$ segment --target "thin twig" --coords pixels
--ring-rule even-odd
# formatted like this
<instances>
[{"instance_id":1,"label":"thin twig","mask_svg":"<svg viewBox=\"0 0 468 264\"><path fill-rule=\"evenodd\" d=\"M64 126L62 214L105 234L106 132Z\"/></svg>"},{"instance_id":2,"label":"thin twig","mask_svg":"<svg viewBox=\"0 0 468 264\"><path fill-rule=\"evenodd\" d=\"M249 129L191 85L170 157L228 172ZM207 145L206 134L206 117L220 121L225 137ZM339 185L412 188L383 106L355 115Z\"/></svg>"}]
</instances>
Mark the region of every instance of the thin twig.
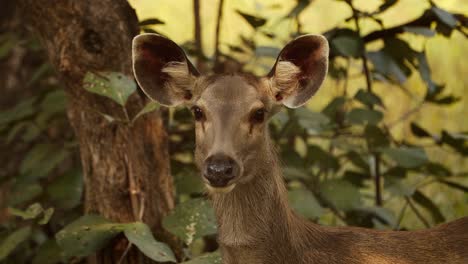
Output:
<instances>
[{"instance_id":1,"label":"thin twig","mask_svg":"<svg viewBox=\"0 0 468 264\"><path fill-rule=\"evenodd\" d=\"M126 256L131 248L132 244L133 243L129 242L125 250L122 254L120 258L119 259L118 264L124 263L123 262L123 261Z\"/></svg>"},{"instance_id":2,"label":"thin twig","mask_svg":"<svg viewBox=\"0 0 468 264\"><path fill-rule=\"evenodd\" d=\"M397 222L396 222L394 227L393 230L398 231L400 230L400 226L403 218L404 216L404 214L408 206L408 201L406 201L406 202L402 208L399 214Z\"/></svg>"},{"instance_id":3,"label":"thin twig","mask_svg":"<svg viewBox=\"0 0 468 264\"><path fill-rule=\"evenodd\" d=\"M201 29L200 6L200 0L194 0L193 3L194 23L194 35L195 45L197 53L197 58L196 65L199 70L202 68L202 59L204 58L202 44Z\"/></svg>"},{"instance_id":4,"label":"thin twig","mask_svg":"<svg viewBox=\"0 0 468 264\"><path fill-rule=\"evenodd\" d=\"M377 206L382 206L382 197L380 167L380 159L378 153L374 153L373 155L375 163L374 177L375 191L375 202ZM366 79L367 91L371 93L373 91L372 86L372 78L368 66L368 62L365 45L364 45L362 53L361 58ZM361 37L361 29L359 23L359 12L354 7L351 0L348 0L347 3L352 10L357 34ZM369 107L372 109L374 106Z\"/></svg>"},{"instance_id":5,"label":"thin twig","mask_svg":"<svg viewBox=\"0 0 468 264\"><path fill-rule=\"evenodd\" d=\"M430 224L429 223L422 215L414 205L409 197L405 197L406 200L408 204L415 214L419 220L423 223L426 228L430 228Z\"/></svg>"},{"instance_id":6,"label":"thin twig","mask_svg":"<svg viewBox=\"0 0 468 264\"><path fill-rule=\"evenodd\" d=\"M220 44L220 33L221 23L222 19L223 11L224 0L220 0L218 8L218 14L216 26L215 39L215 44L214 63L214 67L213 67L215 71L219 68L220 64L219 58L220 52L219 48Z\"/></svg>"}]
</instances>

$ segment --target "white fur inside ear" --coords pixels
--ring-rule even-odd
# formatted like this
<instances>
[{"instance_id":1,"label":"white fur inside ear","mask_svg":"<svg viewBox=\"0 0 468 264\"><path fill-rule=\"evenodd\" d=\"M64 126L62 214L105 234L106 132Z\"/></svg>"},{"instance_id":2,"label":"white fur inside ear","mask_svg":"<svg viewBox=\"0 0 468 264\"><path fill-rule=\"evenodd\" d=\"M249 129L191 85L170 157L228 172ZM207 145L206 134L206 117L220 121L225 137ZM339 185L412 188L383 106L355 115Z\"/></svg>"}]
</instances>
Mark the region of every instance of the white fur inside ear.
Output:
<instances>
[{"instance_id":1,"label":"white fur inside ear","mask_svg":"<svg viewBox=\"0 0 468 264\"><path fill-rule=\"evenodd\" d=\"M187 62L182 62L174 61L166 64L161 71L169 75L171 79L170 81L166 82L166 89L171 92L174 98L186 98L188 93L192 90L192 86L196 78L189 72Z\"/></svg>"},{"instance_id":2,"label":"white fur inside ear","mask_svg":"<svg viewBox=\"0 0 468 264\"><path fill-rule=\"evenodd\" d=\"M300 68L293 63L288 61L279 61L276 66L274 78L273 83L273 96L279 94L284 100L282 101L285 105L289 99L295 100L290 96L293 92L297 90L299 85L299 75L301 72Z\"/></svg>"}]
</instances>

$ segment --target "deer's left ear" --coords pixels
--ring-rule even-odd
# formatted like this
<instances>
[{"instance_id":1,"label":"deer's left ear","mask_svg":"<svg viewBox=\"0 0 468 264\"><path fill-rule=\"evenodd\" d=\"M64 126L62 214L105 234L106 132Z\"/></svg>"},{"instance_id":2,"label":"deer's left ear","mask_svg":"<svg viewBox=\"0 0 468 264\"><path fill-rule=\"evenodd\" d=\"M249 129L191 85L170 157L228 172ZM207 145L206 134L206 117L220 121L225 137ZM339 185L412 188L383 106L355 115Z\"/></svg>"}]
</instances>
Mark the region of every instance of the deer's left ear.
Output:
<instances>
[{"instance_id":1,"label":"deer's left ear","mask_svg":"<svg viewBox=\"0 0 468 264\"><path fill-rule=\"evenodd\" d=\"M270 72L267 76L270 80L272 92L275 101L291 108L296 108L305 104L308 99L314 95L321 85L327 73L328 67L328 61L329 49L328 42L325 37L318 35L305 35L297 38L286 45L280 53L275 64Z\"/></svg>"}]
</instances>

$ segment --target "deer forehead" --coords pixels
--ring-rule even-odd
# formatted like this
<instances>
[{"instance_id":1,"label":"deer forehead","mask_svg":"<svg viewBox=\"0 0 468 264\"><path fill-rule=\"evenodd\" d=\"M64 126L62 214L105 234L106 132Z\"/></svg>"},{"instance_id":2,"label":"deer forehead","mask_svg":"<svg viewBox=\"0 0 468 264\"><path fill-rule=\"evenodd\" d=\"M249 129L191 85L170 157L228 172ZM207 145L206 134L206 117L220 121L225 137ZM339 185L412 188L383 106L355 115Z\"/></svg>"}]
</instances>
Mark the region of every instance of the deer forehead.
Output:
<instances>
[{"instance_id":1,"label":"deer forehead","mask_svg":"<svg viewBox=\"0 0 468 264\"><path fill-rule=\"evenodd\" d=\"M205 83L206 86L198 99L197 104L200 104L209 109L217 109L221 108L226 109L230 109L233 111L247 111L254 107L262 107L264 103L264 95L262 92L260 80L251 79L241 75L222 75L211 77L210 81Z\"/></svg>"}]
</instances>

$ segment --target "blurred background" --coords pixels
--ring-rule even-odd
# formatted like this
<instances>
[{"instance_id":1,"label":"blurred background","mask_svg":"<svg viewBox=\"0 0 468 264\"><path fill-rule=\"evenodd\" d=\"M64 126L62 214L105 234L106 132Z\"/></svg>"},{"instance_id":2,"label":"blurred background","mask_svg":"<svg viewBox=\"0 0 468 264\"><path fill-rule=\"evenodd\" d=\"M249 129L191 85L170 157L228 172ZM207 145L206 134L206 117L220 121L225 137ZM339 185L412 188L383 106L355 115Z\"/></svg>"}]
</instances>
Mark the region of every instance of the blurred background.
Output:
<instances>
[{"instance_id":1,"label":"blurred background","mask_svg":"<svg viewBox=\"0 0 468 264\"><path fill-rule=\"evenodd\" d=\"M280 112L271 120L270 128L282 159L290 204L299 214L321 225L358 226L390 230L412 230L430 227L468 215L468 67L465 62L468 51L468 2L461 0L424 1L420 0L361 0L349 1L327 0L185 0L173 1L128 0L138 18L140 31L162 34L182 46L193 63L204 73L242 70L262 76L268 73L281 49L288 41L302 34L325 34L331 46L329 73L324 85L305 107ZM126 81L116 81L118 71L99 73L85 68L78 85L83 91L115 105L125 116L94 110L104 123L124 127L154 118L161 118L163 130L167 132L168 149L161 152L170 164L169 185L166 189L171 201L155 225L146 221L145 217L121 218L99 209L91 210L89 203L101 203L108 198L105 192L96 194L89 185L95 172L81 169L87 162L82 145L92 143L76 138L77 126L69 123L70 111L66 107L74 98L65 75L54 60L43 34L39 38L19 13L5 11L0 18L0 157L2 166L0 172L0 263L79 263L112 243L121 256L108 263L133 263L127 255L133 243L151 261L175 261L191 263L214 263L218 258L215 219L193 161L194 136L191 112L184 108L168 109L147 101L137 112L129 105L139 92L131 76L123 70ZM173 256L161 259L144 250L145 244L155 240L166 242L150 250ZM125 230L140 228L152 238L133 237ZM79 227L90 227L92 232L82 234ZM100 88L88 88L98 82L103 83ZM126 92L124 99L111 95ZM119 35L119 27L108 29ZM83 247L74 246L84 240ZM145 222L143 227L133 221ZM94 28L98 35L101 29ZM101 16L106 17L104 8Z\"/></svg>"}]
</instances>

